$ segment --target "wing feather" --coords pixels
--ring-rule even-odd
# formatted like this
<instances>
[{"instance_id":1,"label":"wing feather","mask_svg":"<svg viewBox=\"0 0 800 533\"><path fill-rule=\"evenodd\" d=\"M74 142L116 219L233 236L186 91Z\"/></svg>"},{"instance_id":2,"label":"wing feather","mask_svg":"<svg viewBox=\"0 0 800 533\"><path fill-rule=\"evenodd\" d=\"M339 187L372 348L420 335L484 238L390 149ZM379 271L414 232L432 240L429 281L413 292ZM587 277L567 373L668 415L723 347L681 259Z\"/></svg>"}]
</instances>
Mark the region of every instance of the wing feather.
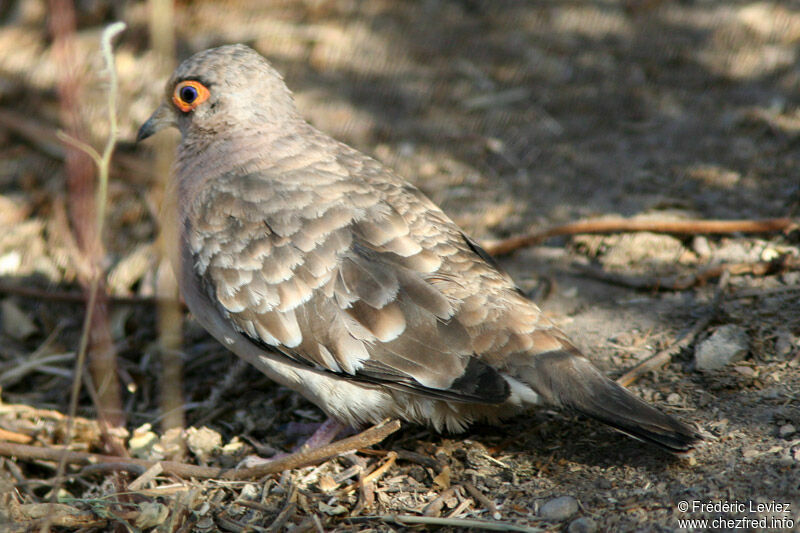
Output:
<instances>
[{"instance_id":1,"label":"wing feather","mask_svg":"<svg viewBox=\"0 0 800 533\"><path fill-rule=\"evenodd\" d=\"M352 191L356 202L330 201L325 190L303 190L312 185L299 181L283 188L271 195L259 180L270 181L269 175L247 175L248 201L234 201L238 178L221 179L206 190L200 206L215 205L213 216L207 207L197 209L197 231L188 231L195 273L228 320L256 344L273 348L294 360L324 371L434 397L469 402L502 402L508 395L508 386L496 369L480 360L473 347L471 328L487 317L485 299L469 300L470 291L454 280L471 265L454 262L453 258L471 247L444 215L438 231L432 231L424 213L429 207L422 196L414 205L414 197L397 190L398 201L379 201L378 195ZM348 188L337 182L336 192L346 192ZM497 335L483 344L497 343Z\"/></svg>"}]
</instances>

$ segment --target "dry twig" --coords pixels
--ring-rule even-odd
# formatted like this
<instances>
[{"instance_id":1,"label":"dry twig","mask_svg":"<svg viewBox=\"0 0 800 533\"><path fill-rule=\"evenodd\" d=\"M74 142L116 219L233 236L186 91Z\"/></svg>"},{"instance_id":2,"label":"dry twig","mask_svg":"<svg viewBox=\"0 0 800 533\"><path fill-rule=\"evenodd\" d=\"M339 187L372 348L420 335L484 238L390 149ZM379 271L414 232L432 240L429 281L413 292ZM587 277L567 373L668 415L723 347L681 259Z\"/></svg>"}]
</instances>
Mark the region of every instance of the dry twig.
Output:
<instances>
[{"instance_id":1,"label":"dry twig","mask_svg":"<svg viewBox=\"0 0 800 533\"><path fill-rule=\"evenodd\" d=\"M29 287L20 286L4 282L0 282L0 293L40 300L56 302L85 304L88 298L85 293L74 291L66 291L46 290ZM180 304L180 302L174 299L167 299L149 296L115 296L111 295L106 297L108 303L114 305L140 305L149 306L176 303Z\"/></svg>"},{"instance_id":2,"label":"dry twig","mask_svg":"<svg viewBox=\"0 0 800 533\"><path fill-rule=\"evenodd\" d=\"M34 437L24 434L15 432L0 428L0 441L5 441L22 444L26 444L32 441Z\"/></svg>"},{"instance_id":3,"label":"dry twig","mask_svg":"<svg viewBox=\"0 0 800 533\"><path fill-rule=\"evenodd\" d=\"M396 420L382 422L358 434L315 449L303 450L258 466L239 470L215 467L205 467L172 461L156 461L82 452L78 452L61 449L40 447L0 441L0 455L26 460L35 459L49 461L58 461L62 459L67 463L76 464L118 463L119 468L140 471L143 466L146 470L157 464L161 465L164 473L201 479L215 478L229 480L241 480L252 479L320 462L350 451L376 444L400 428L401 424Z\"/></svg>"},{"instance_id":4,"label":"dry twig","mask_svg":"<svg viewBox=\"0 0 800 533\"><path fill-rule=\"evenodd\" d=\"M397 452L389 451L383 464L375 469L371 473L360 472L360 476L359 481L350 485L342 490L342 494L346 494L355 490L359 485L372 483L382 476L387 470L393 466L398 456Z\"/></svg>"},{"instance_id":5,"label":"dry twig","mask_svg":"<svg viewBox=\"0 0 800 533\"><path fill-rule=\"evenodd\" d=\"M487 509L493 519L500 520L502 516L501 514L493 502L471 483L466 482L462 484L470 494Z\"/></svg>"},{"instance_id":6,"label":"dry twig","mask_svg":"<svg viewBox=\"0 0 800 533\"><path fill-rule=\"evenodd\" d=\"M434 517L439 515L444 505L445 501L456 495L457 490L460 488L460 485L454 485L444 491L427 505L423 510L423 515L427 517Z\"/></svg>"},{"instance_id":7,"label":"dry twig","mask_svg":"<svg viewBox=\"0 0 800 533\"><path fill-rule=\"evenodd\" d=\"M125 23L118 22L106 27L101 38L101 48L109 76L109 86L107 101L110 132L102 154L81 140L83 127L79 107L79 85L76 75L72 45L75 28L74 11L70 5L60 0L51 0L52 11L51 22L54 37L59 46L61 60L65 67L59 88L62 112L68 120L68 133L59 134L59 138L73 148L67 152L66 167L71 186L72 213L78 242L88 259L80 268L82 281L89 295L84 323L77 355L69 408L70 417L67 421L67 442L71 437L72 421L76 412L84 363L88 352L92 376L99 386L98 399L95 403L103 430L124 425L124 414L121 407L121 395L117 378L117 362L107 317L104 286L101 266L104 253L102 238L107 202L110 161L119 135L116 114L117 81L112 45L112 39L125 28ZM98 182L94 204L88 195L94 186L91 182L91 166L86 161L87 156L95 163L98 173ZM125 452L124 444L107 431L104 436L107 445L118 454ZM62 457L58 464L56 487L60 485L66 463Z\"/></svg>"},{"instance_id":8,"label":"dry twig","mask_svg":"<svg viewBox=\"0 0 800 533\"><path fill-rule=\"evenodd\" d=\"M377 521L396 524L400 526L420 525L443 526L454 527L460 529L469 529L488 531L505 531L529 533L541 533L544 529L528 526L524 526L503 522L494 522L470 519L454 518L444 518L424 516L404 515L378 515L374 516L354 517L345 520L353 524Z\"/></svg>"}]
</instances>

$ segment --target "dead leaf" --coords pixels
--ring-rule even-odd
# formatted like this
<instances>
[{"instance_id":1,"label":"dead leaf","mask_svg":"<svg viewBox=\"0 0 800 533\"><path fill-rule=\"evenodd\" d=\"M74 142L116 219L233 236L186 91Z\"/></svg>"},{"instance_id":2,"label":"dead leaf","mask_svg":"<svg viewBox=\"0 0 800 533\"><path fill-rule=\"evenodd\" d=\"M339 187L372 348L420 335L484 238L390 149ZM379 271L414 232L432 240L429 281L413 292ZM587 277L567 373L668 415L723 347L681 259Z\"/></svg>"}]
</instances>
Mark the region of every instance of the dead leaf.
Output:
<instances>
[{"instance_id":1,"label":"dead leaf","mask_svg":"<svg viewBox=\"0 0 800 533\"><path fill-rule=\"evenodd\" d=\"M433 478L433 483L442 489L448 489L450 486L450 466L444 466L439 474Z\"/></svg>"}]
</instances>

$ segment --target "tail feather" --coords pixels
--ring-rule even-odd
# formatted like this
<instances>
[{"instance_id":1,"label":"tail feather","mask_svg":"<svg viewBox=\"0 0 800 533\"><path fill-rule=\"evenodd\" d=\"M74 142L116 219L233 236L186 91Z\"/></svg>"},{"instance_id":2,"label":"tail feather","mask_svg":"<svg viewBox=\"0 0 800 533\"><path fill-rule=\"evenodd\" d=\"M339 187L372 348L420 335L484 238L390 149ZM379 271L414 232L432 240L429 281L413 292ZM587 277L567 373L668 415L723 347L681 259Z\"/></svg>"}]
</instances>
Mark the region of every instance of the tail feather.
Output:
<instances>
[{"instance_id":1,"label":"tail feather","mask_svg":"<svg viewBox=\"0 0 800 533\"><path fill-rule=\"evenodd\" d=\"M606 377L589 361L580 355L566 351L557 351L537 355L533 359L524 380L540 395L550 403L567 407L605 423L629 435L660 446L672 452L685 452L703 439L699 433L686 424L662 412L646 403L621 386Z\"/></svg>"}]
</instances>

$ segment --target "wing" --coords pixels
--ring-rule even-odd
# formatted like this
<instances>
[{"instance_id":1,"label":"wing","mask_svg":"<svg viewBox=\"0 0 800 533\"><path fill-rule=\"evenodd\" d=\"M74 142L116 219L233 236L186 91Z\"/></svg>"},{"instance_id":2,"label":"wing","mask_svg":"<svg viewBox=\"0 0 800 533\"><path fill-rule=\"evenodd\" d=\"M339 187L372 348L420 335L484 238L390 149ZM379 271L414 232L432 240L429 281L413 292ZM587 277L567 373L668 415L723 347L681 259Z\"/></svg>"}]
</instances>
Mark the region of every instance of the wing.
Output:
<instances>
[{"instance_id":1,"label":"wing","mask_svg":"<svg viewBox=\"0 0 800 533\"><path fill-rule=\"evenodd\" d=\"M318 171L307 185L300 176L277 183L261 172L243 176L221 177L205 190L187 220L194 227L187 233L195 274L218 310L251 341L310 367L364 381L409 390L428 396L466 402L502 403L509 395L508 385L492 364L474 352L472 327L487 314L474 306L481 303L471 294L480 288L465 286L464 273L478 265L509 283L474 251L474 246L440 210L412 186L393 180L372 182L326 179Z\"/></svg>"}]
</instances>

